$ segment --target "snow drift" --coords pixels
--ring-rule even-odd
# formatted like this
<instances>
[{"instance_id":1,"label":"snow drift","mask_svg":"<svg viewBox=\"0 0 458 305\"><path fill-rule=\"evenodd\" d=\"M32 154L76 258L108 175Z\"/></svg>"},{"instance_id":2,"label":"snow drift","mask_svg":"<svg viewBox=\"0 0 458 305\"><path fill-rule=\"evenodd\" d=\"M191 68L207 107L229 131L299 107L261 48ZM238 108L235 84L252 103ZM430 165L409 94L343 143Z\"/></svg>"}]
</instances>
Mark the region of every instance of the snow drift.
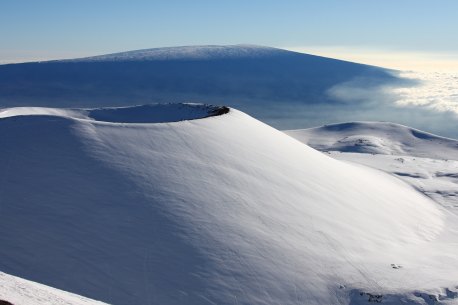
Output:
<instances>
[{"instance_id":1,"label":"snow drift","mask_svg":"<svg viewBox=\"0 0 458 305\"><path fill-rule=\"evenodd\" d=\"M456 243L450 244L449 232L456 221L451 221L441 207L397 179L379 171L335 160L262 123L235 109L217 116L206 117L216 108L203 109L198 105L181 105L183 113L189 112L194 120L158 123L154 115L151 121L134 122L127 108L121 111L97 109L97 117L91 109L73 110L29 108L4 109L0 120L1 200L0 271L113 304L357 304L379 299L394 304L401 298L422 304L422 293L456 285ZM116 111L116 120L96 120L103 117L111 117ZM166 105L156 111L166 112Z\"/></svg>"}]
</instances>

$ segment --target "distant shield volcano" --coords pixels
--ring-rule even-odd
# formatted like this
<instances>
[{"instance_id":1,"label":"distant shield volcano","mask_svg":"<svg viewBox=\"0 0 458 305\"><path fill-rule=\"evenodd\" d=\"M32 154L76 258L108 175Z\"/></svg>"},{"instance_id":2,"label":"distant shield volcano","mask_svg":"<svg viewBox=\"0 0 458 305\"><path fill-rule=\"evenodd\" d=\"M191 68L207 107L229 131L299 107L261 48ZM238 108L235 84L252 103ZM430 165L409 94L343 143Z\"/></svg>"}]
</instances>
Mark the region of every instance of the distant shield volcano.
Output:
<instances>
[{"instance_id":1,"label":"distant shield volcano","mask_svg":"<svg viewBox=\"0 0 458 305\"><path fill-rule=\"evenodd\" d=\"M361 98L349 97L343 93L340 86L332 92L332 88L348 82L362 82L365 88L398 83L399 79L386 69L273 48L247 45L207 46L149 49L70 60L53 61L4 65L0 66L0 106L90 107L117 106L135 105L156 102L198 102L223 104L236 107L253 115L257 118L281 128L298 128L325 123L321 120L303 125L308 115L315 119L323 114L329 115L328 107L332 106L334 110L347 104L361 104Z\"/></svg>"}]
</instances>

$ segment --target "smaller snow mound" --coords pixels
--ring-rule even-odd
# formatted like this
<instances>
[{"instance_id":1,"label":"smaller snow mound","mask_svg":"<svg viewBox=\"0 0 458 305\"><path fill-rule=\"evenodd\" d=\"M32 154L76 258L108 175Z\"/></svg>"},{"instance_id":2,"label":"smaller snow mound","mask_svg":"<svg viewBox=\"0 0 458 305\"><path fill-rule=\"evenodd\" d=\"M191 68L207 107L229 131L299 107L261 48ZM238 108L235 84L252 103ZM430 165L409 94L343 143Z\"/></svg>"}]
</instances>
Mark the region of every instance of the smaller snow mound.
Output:
<instances>
[{"instance_id":1,"label":"smaller snow mound","mask_svg":"<svg viewBox=\"0 0 458 305\"><path fill-rule=\"evenodd\" d=\"M322 151L332 151L366 153L389 155L402 155L425 158L458 160L458 141L456 140L442 137L398 124L385 122L350 122L323 126L309 129L284 131L289 135L304 143Z\"/></svg>"},{"instance_id":2,"label":"smaller snow mound","mask_svg":"<svg viewBox=\"0 0 458 305\"><path fill-rule=\"evenodd\" d=\"M153 105L146 105L130 107L110 108L104 108L89 110L88 113L88 117L93 120L117 123L160 123L199 119L212 116L220 115L229 112L229 108L222 106L215 106L199 104L155 104Z\"/></svg>"},{"instance_id":3,"label":"smaller snow mound","mask_svg":"<svg viewBox=\"0 0 458 305\"><path fill-rule=\"evenodd\" d=\"M56 305L102 305L107 303L100 302L71 293L44 285L0 272L0 304L29 305L51 304Z\"/></svg>"}]
</instances>

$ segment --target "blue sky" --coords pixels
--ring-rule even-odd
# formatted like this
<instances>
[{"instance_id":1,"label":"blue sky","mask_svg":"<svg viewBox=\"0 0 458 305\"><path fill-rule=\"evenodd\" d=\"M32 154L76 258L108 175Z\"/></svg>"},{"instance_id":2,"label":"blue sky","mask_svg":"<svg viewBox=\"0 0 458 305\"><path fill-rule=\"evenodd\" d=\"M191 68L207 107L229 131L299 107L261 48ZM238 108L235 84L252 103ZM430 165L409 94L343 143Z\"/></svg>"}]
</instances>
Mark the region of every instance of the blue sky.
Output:
<instances>
[{"instance_id":1,"label":"blue sky","mask_svg":"<svg viewBox=\"0 0 458 305\"><path fill-rule=\"evenodd\" d=\"M82 56L143 48L184 45L249 43L287 48L318 53L322 50L329 56L333 56L332 50L356 56L372 52L379 54L440 54L448 58L458 54L458 42L456 35L458 28L458 0L340 0L290 1L248 0L242 1L192 0L143 1L99 0L0 0L0 62Z\"/></svg>"}]
</instances>

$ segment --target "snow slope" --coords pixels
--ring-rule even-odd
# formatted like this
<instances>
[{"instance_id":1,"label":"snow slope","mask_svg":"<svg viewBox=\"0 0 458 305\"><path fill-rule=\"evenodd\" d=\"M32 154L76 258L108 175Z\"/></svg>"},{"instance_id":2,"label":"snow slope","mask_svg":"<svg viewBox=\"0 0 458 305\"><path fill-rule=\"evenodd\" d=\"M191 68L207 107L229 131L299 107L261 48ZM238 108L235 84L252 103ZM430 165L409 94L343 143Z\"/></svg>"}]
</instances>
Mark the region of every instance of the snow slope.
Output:
<instances>
[{"instance_id":1,"label":"snow slope","mask_svg":"<svg viewBox=\"0 0 458 305\"><path fill-rule=\"evenodd\" d=\"M458 214L458 141L441 137L412 128L392 123L380 122L351 122L324 126L311 129L284 131L289 135L310 146L327 153L334 158L368 166L384 171L398 177L446 208L450 212Z\"/></svg>"},{"instance_id":2,"label":"snow slope","mask_svg":"<svg viewBox=\"0 0 458 305\"><path fill-rule=\"evenodd\" d=\"M0 300L7 301L15 305L39 305L43 304L52 305L100 305L107 304L60 290L10 275L0 272Z\"/></svg>"},{"instance_id":3,"label":"snow slope","mask_svg":"<svg viewBox=\"0 0 458 305\"><path fill-rule=\"evenodd\" d=\"M355 153L342 153L334 151L329 153L330 156L337 159L365 165L384 171L398 177L411 185L416 189L443 206L450 212L458 214L458 161L450 159L437 159L430 157L414 157L407 155L390 155Z\"/></svg>"},{"instance_id":4,"label":"snow slope","mask_svg":"<svg viewBox=\"0 0 458 305\"><path fill-rule=\"evenodd\" d=\"M0 270L21 277L112 304L359 304L381 300L388 304L398 304L402 299L414 304L424 304L435 297L443 303L454 302L458 264L455 254L458 250L456 234L452 234L458 223L455 216L398 179L379 171L335 160L234 109L223 115L168 123L130 123L132 112L127 108L118 112L115 122L98 121L88 115L92 110L15 109L4 109L0 122L1 160L0 193L2 220L0 224ZM182 105L192 114L199 105Z\"/></svg>"}]
</instances>

